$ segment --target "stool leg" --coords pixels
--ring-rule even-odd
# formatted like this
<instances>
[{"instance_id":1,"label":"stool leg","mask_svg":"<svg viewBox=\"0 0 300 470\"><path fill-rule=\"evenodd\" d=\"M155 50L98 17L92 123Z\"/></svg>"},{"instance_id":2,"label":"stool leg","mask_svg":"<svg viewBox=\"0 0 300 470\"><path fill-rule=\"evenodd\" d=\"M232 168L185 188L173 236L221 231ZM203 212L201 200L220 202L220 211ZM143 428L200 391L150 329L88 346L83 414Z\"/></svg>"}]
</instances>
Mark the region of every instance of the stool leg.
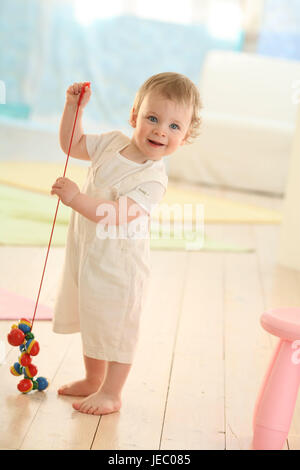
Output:
<instances>
[{"instance_id":1,"label":"stool leg","mask_svg":"<svg viewBox=\"0 0 300 470\"><path fill-rule=\"evenodd\" d=\"M280 338L275 348L272 356L270 361L262 383L257 397L254 409L253 416L253 430L256 422L256 416L259 405L265 389L265 387L267 383L275 361L280 350L281 344L283 340L281 339Z\"/></svg>"},{"instance_id":2,"label":"stool leg","mask_svg":"<svg viewBox=\"0 0 300 470\"><path fill-rule=\"evenodd\" d=\"M295 364L292 360L292 356L295 350L291 348L292 343L287 341L281 341L272 367L266 380L260 401L257 408L254 427L254 433L252 445L252 450L280 450L283 446L289 430L297 396L300 380L300 364Z\"/></svg>"}]
</instances>

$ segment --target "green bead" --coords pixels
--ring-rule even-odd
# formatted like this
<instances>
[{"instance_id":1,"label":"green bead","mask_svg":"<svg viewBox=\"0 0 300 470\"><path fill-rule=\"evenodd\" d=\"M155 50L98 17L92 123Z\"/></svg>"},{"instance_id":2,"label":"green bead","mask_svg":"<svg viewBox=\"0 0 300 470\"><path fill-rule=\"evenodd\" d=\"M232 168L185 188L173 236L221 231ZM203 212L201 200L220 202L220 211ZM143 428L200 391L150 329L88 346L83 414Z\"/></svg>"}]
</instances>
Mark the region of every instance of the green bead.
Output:
<instances>
[{"instance_id":1,"label":"green bead","mask_svg":"<svg viewBox=\"0 0 300 470\"><path fill-rule=\"evenodd\" d=\"M38 388L38 382L33 380L32 379L33 386L33 390L39 389Z\"/></svg>"},{"instance_id":2,"label":"green bead","mask_svg":"<svg viewBox=\"0 0 300 470\"><path fill-rule=\"evenodd\" d=\"M28 332L25 336L27 341L30 339L34 339L34 334L30 332Z\"/></svg>"}]
</instances>

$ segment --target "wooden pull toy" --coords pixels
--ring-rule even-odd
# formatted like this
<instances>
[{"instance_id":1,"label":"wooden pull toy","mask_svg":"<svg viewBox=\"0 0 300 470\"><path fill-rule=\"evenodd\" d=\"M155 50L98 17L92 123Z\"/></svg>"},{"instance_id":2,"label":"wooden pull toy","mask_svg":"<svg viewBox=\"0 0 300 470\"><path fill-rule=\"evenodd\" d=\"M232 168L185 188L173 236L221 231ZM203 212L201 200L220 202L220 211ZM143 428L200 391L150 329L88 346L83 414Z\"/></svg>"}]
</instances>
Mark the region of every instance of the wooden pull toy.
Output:
<instances>
[{"instance_id":1,"label":"wooden pull toy","mask_svg":"<svg viewBox=\"0 0 300 470\"><path fill-rule=\"evenodd\" d=\"M49 384L48 380L44 377L40 377L34 378L39 370L31 362L31 356L35 356L40 352L39 344L34 338L32 331L32 329L36 313L43 280L49 252L58 209L60 201L60 199L58 199L56 210L53 223L41 280L32 321L23 318L16 324L12 325L11 330L7 337L9 344L13 346L19 346L21 353L19 361L14 363L14 365L10 367L10 372L16 376L24 375L24 379L20 381L17 387L20 392L27 393L33 390L37 390L41 391L46 389ZM79 98L70 141L67 158L65 165L63 176L65 176L71 148L76 122L81 101L86 89L90 87L90 82L84 82L82 86Z\"/></svg>"},{"instance_id":2,"label":"wooden pull toy","mask_svg":"<svg viewBox=\"0 0 300 470\"><path fill-rule=\"evenodd\" d=\"M38 370L36 366L32 364L32 360L31 356L35 356L40 352L39 343L34 338L33 334L31 331L32 325L29 320L22 318L17 325L13 324L10 332L7 336L8 342L13 346L19 346L21 354L19 357L19 361L14 363L10 368L10 371L13 375L18 376L24 375L24 379L20 381L17 387L20 392L27 393L33 390L43 391L48 387L49 383L45 377L39 377L35 378L38 372Z\"/></svg>"}]
</instances>

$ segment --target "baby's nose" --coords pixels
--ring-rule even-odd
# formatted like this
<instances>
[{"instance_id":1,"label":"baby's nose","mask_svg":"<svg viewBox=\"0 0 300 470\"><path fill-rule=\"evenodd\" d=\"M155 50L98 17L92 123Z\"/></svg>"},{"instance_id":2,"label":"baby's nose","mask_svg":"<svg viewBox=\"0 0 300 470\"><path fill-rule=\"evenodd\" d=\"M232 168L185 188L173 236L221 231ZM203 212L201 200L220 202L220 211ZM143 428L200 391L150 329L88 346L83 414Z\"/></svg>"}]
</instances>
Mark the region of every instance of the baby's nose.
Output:
<instances>
[{"instance_id":1,"label":"baby's nose","mask_svg":"<svg viewBox=\"0 0 300 470\"><path fill-rule=\"evenodd\" d=\"M164 128L162 127L157 127L155 130L157 135L166 136L166 132Z\"/></svg>"}]
</instances>

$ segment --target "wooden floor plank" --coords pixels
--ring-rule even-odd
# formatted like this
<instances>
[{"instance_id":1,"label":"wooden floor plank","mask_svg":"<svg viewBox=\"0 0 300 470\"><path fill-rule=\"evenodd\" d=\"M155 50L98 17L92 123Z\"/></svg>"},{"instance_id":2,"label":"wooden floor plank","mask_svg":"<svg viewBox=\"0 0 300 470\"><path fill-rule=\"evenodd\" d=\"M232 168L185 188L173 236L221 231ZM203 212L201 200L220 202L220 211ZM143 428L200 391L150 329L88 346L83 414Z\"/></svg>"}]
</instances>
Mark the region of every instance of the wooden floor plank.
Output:
<instances>
[{"instance_id":1,"label":"wooden floor plank","mask_svg":"<svg viewBox=\"0 0 300 470\"><path fill-rule=\"evenodd\" d=\"M223 273L222 258L219 254L205 253L194 253L190 255L180 319L173 361L171 378L161 445L161 449L224 449L225 445L224 410L224 371L223 348Z\"/></svg>"},{"instance_id":2,"label":"wooden floor plank","mask_svg":"<svg viewBox=\"0 0 300 470\"><path fill-rule=\"evenodd\" d=\"M260 375L265 370L265 351L269 351L270 345L266 334L260 327L259 320L263 307L262 287L259 280L257 253L225 254L225 278L224 282L225 296L224 302L225 314L225 408L226 430L226 448L230 450L246 450L251 448L252 434L252 417ZM226 235L236 242L255 245L251 226L246 225L241 227L236 231L234 226L227 226L223 228Z\"/></svg>"}]
</instances>

